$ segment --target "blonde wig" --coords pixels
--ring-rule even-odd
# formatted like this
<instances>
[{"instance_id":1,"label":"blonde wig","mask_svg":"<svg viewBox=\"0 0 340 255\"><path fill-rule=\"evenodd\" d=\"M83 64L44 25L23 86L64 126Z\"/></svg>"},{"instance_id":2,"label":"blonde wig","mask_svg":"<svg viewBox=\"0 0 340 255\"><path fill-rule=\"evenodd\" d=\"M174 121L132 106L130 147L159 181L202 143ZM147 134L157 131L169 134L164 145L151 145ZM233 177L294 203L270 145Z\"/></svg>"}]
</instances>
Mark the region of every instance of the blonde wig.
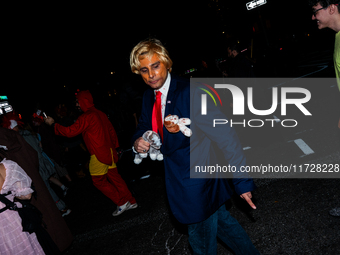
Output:
<instances>
[{"instance_id":1,"label":"blonde wig","mask_svg":"<svg viewBox=\"0 0 340 255\"><path fill-rule=\"evenodd\" d=\"M162 44L158 39L148 39L140 42L134 47L130 54L130 63L131 69L133 73L140 74L140 60L145 59L143 58L147 57L151 59L154 54L157 54L161 62L165 65L167 69L168 69L170 73L172 69L172 61L169 56L168 52Z\"/></svg>"}]
</instances>

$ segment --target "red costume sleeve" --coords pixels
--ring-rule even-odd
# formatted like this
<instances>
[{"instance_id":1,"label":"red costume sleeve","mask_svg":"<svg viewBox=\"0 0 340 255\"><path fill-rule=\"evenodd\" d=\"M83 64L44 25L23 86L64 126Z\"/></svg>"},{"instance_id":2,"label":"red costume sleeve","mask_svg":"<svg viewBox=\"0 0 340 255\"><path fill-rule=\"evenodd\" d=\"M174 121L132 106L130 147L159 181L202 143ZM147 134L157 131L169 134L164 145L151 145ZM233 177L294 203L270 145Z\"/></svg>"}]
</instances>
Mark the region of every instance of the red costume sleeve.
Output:
<instances>
[{"instance_id":1,"label":"red costume sleeve","mask_svg":"<svg viewBox=\"0 0 340 255\"><path fill-rule=\"evenodd\" d=\"M82 117L84 116L80 116L76 121L75 123L68 127L65 127L57 123L54 125L55 134L58 135L69 137L73 137L78 135L82 133L87 127L87 122L86 124L85 118Z\"/></svg>"}]
</instances>

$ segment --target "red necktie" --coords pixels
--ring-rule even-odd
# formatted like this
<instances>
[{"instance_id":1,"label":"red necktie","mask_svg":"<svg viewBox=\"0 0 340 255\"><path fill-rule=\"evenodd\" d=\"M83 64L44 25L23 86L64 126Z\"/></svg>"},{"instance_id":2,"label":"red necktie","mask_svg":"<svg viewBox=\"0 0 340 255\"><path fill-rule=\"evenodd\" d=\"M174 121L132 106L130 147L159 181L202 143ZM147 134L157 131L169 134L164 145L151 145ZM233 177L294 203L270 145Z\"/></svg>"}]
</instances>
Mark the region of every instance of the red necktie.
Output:
<instances>
[{"instance_id":1,"label":"red necktie","mask_svg":"<svg viewBox=\"0 0 340 255\"><path fill-rule=\"evenodd\" d=\"M161 97L162 93L159 91L157 91L156 94L156 99L153 107L152 120L152 130L155 132L159 132L160 135L163 142L163 123L162 119L161 102Z\"/></svg>"}]
</instances>

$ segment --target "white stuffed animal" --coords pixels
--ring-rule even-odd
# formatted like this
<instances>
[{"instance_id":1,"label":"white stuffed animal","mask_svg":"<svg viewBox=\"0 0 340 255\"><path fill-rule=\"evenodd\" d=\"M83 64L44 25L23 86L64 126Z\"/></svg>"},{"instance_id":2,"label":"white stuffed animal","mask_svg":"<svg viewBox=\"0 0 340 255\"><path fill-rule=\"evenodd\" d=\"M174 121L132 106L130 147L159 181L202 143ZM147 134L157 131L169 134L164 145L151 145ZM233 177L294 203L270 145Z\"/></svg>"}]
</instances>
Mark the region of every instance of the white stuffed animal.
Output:
<instances>
[{"instance_id":1,"label":"white stuffed animal","mask_svg":"<svg viewBox=\"0 0 340 255\"><path fill-rule=\"evenodd\" d=\"M143 135L142 138L149 143L150 143L150 148L148 152L144 153L139 153L135 151L134 147L133 145L133 150L136 154L135 155L134 162L135 164L139 164L141 163L143 158L146 158L148 154L152 160L156 160L162 161L163 159L163 155L160 151L160 148L162 144L161 141L160 136L156 132L149 130L150 131L146 131Z\"/></svg>"},{"instance_id":2,"label":"white stuffed animal","mask_svg":"<svg viewBox=\"0 0 340 255\"><path fill-rule=\"evenodd\" d=\"M191 120L188 118L180 118L176 115L170 115L170 113L165 119L164 121L164 125L169 132L172 133L176 133L180 131L186 136L189 137L193 134L192 133L191 129L187 127L187 126L191 124Z\"/></svg>"}]
</instances>

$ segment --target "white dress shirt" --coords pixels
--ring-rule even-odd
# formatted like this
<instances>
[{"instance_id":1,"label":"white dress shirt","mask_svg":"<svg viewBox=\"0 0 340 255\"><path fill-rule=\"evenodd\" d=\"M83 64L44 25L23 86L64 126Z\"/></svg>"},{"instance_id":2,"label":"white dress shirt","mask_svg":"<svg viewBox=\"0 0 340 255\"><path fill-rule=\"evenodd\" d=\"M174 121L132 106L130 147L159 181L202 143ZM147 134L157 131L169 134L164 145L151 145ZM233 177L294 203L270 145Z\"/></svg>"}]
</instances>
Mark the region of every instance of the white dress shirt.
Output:
<instances>
[{"instance_id":1,"label":"white dress shirt","mask_svg":"<svg viewBox=\"0 0 340 255\"><path fill-rule=\"evenodd\" d=\"M161 98L162 117L162 121L164 124L164 119L166 103L167 96L169 89L170 86L171 76L169 72L168 73L166 80L164 84L159 90L155 90L154 93L156 94L157 91L160 91L162 93Z\"/></svg>"}]
</instances>

